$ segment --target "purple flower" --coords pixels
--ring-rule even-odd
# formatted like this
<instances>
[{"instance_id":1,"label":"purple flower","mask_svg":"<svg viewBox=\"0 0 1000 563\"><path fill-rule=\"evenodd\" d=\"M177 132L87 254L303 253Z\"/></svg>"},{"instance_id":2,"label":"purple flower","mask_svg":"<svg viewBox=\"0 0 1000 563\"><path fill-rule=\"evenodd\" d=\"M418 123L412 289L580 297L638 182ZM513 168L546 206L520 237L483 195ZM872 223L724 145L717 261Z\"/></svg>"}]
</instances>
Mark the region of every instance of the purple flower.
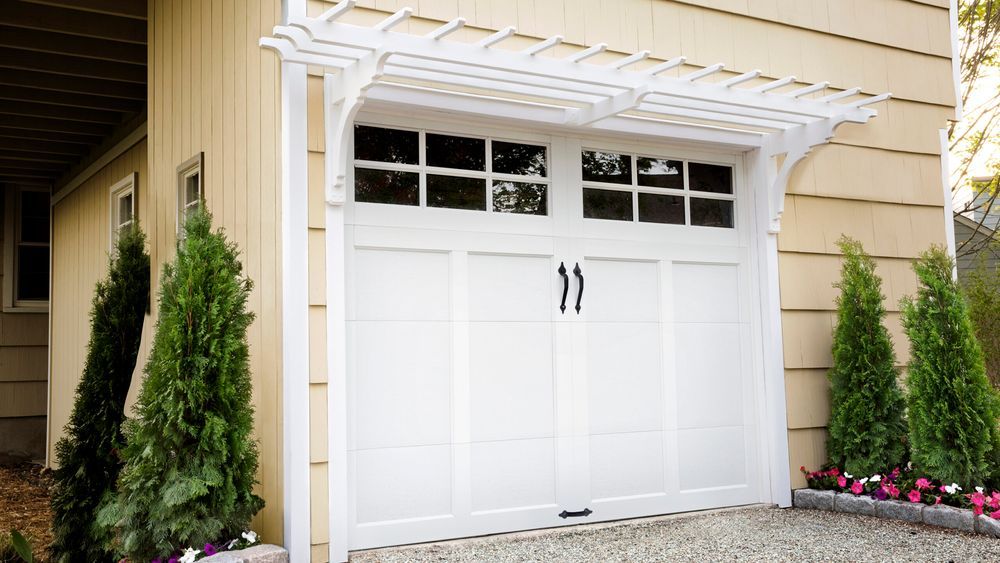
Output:
<instances>
[{"instance_id":1,"label":"purple flower","mask_svg":"<svg viewBox=\"0 0 1000 563\"><path fill-rule=\"evenodd\" d=\"M160 558L156 558L156 559L151 560L151 563L162 563L162 561Z\"/></svg>"},{"instance_id":2,"label":"purple flower","mask_svg":"<svg viewBox=\"0 0 1000 563\"><path fill-rule=\"evenodd\" d=\"M876 489L874 493L875 498L881 501L886 500L887 496L888 496L886 491L882 488L881 487L877 489Z\"/></svg>"},{"instance_id":3,"label":"purple flower","mask_svg":"<svg viewBox=\"0 0 1000 563\"><path fill-rule=\"evenodd\" d=\"M168 561L168 563L178 563L178 557L176 556L172 556Z\"/></svg>"},{"instance_id":4,"label":"purple flower","mask_svg":"<svg viewBox=\"0 0 1000 563\"><path fill-rule=\"evenodd\" d=\"M206 556L211 556L217 554L217 550L212 544L208 543L207 542L204 546L204 552Z\"/></svg>"}]
</instances>

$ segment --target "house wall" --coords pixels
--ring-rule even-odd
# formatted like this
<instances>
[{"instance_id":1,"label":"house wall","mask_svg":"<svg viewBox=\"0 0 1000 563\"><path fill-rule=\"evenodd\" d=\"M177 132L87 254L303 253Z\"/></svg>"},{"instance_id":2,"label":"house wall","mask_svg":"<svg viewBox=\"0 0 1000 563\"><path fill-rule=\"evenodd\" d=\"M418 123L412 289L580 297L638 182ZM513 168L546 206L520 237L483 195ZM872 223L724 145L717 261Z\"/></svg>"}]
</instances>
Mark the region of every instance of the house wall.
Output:
<instances>
[{"instance_id":1,"label":"house wall","mask_svg":"<svg viewBox=\"0 0 1000 563\"><path fill-rule=\"evenodd\" d=\"M779 243L781 299L788 410L789 461L794 486L803 486L798 466L816 467L825 460L825 427L828 416L828 393L825 375L829 362L839 260L835 242L843 232L861 240L878 261L890 312L888 323L902 365L908 353L899 322L898 298L917 286L908 262L930 244L945 242L939 131L954 114L948 0L581 0L420 0L361 0L345 21L370 25L408 4L415 15L395 30L422 34L461 14L469 23L449 39L473 41L507 25L515 25L523 37L510 40L510 47L559 33L566 41L545 55L562 56L602 41L610 45L605 60L647 48L658 61L685 54L689 65L674 72L681 73L722 61L731 72L718 75L718 80L759 67L768 80L794 74L807 84L829 79L837 90L862 85L867 95L893 91L894 99L878 106L879 117L866 125L842 125L833 144L816 149L796 170L789 186ZM308 116L311 483L313 561L326 561L329 538L325 335L323 84L320 69L311 69L308 79ZM309 15L316 16L333 3L309 0Z\"/></svg>"},{"instance_id":2,"label":"house wall","mask_svg":"<svg viewBox=\"0 0 1000 563\"><path fill-rule=\"evenodd\" d=\"M95 285L107 275L109 253L111 245L111 187L130 174L136 173L135 191L136 215L144 229L153 212L152 199L149 195L146 139L141 139L59 200L52 208L53 233L52 244L52 290L50 312L52 316L51 383L48 454L49 463L55 466L55 443L62 437L73 408L76 390L83 372L90 334L90 314Z\"/></svg>"},{"instance_id":3,"label":"house wall","mask_svg":"<svg viewBox=\"0 0 1000 563\"><path fill-rule=\"evenodd\" d=\"M204 152L204 197L215 222L240 249L245 272L255 283L248 305L257 317L249 330L256 440L259 447L258 492L267 504L252 524L266 542L282 544L282 429L280 261L280 81L278 57L258 46L259 37L268 35L281 18L281 0L150 0L148 11L148 136L141 150L147 162L146 178L140 179L140 219L150 241L154 318L162 266L174 256L177 209L177 166L200 152ZM57 219L61 239L77 235L82 253L74 256L64 241L57 268L77 267L83 281L72 280L77 310L65 312L72 322L58 326L59 345L53 356L59 355L60 384L53 389L50 451L71 408L73 383L78 376L87 340L85 317L93 283L106 268L107 201L100 192L111 185L102 181L93 191L78 187L80 203L59 203L65 210ZM121 179L117 172L108 176L111 182ZM144 363L148 342L138 361ZM130 395L134 397L137 386L135 381Z\"/></svg>"},{"instance_id":4,"label":"house wall","mask_svg":"<svg viewBox=\"0 0 1000 563\"><path fill-rule=\"evenodd\" d=\"M964 280L967 275L978 267L980 259L984 260L987 268L1000 269L1000 248L996 248L995 244L991 246L987 245L977 252L973 253L968 252L962 253L963 244L967 244L970 248L976 245L982 245L987 238L983 231L985 227L981 230L977 230L978 223L969 220L963 221L956 216L954 223L956 245L958 249L957 267L959 279Z\"/></svg>"},{"instance_id":5,"label":"house wall","mask_svg":"<svg viewBox=\"0 0 1000 563\"><path fill-rule=\"evenodd\" d=\"M47 375L47 361L48 315L43 313L10 313L0 311L0 462L43 458L45 450ZM3 271L6 229L3 191L0 189L0 287L7 272Z\"/></svg>"}]
</instances>

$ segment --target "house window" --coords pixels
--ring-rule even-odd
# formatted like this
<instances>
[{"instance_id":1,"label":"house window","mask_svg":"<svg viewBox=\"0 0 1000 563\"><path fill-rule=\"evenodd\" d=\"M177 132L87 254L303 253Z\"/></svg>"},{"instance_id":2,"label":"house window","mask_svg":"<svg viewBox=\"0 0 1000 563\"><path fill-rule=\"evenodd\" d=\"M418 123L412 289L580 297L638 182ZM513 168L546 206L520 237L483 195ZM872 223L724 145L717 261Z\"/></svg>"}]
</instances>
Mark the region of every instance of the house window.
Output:
<instances>
[{"instance_id":1,"label":"house window","mask_svg":"<svg viewBox=\"0 0 1000 563\"><path fill-rule=\"evenodd\" d=\"M548 215L549 184L548 161L548 147L544 145L482 137L453 135L419 130L404 130L356 124L354 131L354 197L356 202L455 209L533 215Z\"/></svg>"},{"instance_id":2,"label":"house window","mask_svg":"<svg viewBox=\"0 0 1000 563\"><path fill-rule=\"evenodd\" d=\"M183 222L192 211L199 208L204 197L203 186L204 162L204 153L200 153L179 166L177 170L178 182L178 208L177 227L179 232Z\"/></svg>"},{"instance_id":3,"label":"house window","mask_svg":"<svg viewBox=\"0 0 1000 563\"><path fill-rule=\"evenodd\" d=\"M113 249L121 231L134 223L136 206L136 186L137 174L133 172L111 187L110 215L111 219L111 245Z\"/></svg>"},{"instance_id":4,"label":"house window","mask_svg":"<svg viewBox=\"0 0 1000 563\"><path fill-rule=\"evenodd\" d=\"M48 305L49 283L49 254L50 244L49 209L50 195L46 188L7 188L5 202L5 218L4 271L4 309L15 311L21 310L28 311L45 310Z\"/></svg>"},{"instance_id":5,"label":"house window","mask_svg":"<svg viewBox=\"0 0 1000 563\"><path fill-rule=\"evenodd\" d=\"M584 150L581 155L583 190L583 213L585 218L620 221L734 228L735 200L732 166L680 160L662 157L597 150Z\"/></svg>"}]
</instances>

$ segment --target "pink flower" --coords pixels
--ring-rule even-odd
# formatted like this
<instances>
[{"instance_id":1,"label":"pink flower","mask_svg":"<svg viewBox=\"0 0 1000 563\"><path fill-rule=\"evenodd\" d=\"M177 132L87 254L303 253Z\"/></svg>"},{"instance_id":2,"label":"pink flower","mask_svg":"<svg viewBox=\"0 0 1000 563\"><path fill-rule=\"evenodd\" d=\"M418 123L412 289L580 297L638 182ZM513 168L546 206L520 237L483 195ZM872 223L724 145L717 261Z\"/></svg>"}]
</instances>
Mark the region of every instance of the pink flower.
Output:
<instances>
[{"instance_id":1,"label":"pink flower","mask_svg":"<svg viewBox=\"0 0 1000 563\"><path fill-rule=\"evenodd\" d=\"M979 492L975 492L969 496L970 501L973 505L981 510L985 504L986 498L983 494Z\"/></svg>"},{"instance_id":2,"label":"pink flower","mask_svg":"<svg viewBox=\"0 0 1000 563\"><path fill-rule=\"evenodd\" d=\"M892 483L883 486L889 494L893 499L898 498L900 494L900 491L896 485Z\"/></svg>"},{"instance_id":3,"label":"pink flower","mask_svg":"<svg viewBox=\"0 0 1000 563\"><path fill-rule=\"evenodd\" d=\"M908 498L911 503L917 503L921 501L921 492L915 489L908 492Z\"/></svg>"},{"instance_id":4,"label":"pink flower","mask_svg":"<svg viewBox=\"0 0 1000 563\"><path fill-rule=\"evenodd\" d=\"M942 502L942 500L940 496L937 496L934 504L937 505L941 504Z\"/></svg>"},{"instance_id":5,"label":"pink flower","mask_svg":"<svg viewBox=\"0 0 1000 563\"><path fill-rule=\"evenodd\" d=\"M915 486L921 490L926 490L931 488L931 484L929 480L925 478L920 478L916 480Z\"/></svg>"},{"instance_id":6,"label":"pink flower","mask_svg":"<svg viewBox=\"0 0 1000 563\"><path fill-rule=\"evenodd\" d=\"M990 514L990 516L994 519L996 519L1000 520L1000 510L998 510Z\"/></svg>"},{"instance_id":7,"label":"pink flower","mask_svg":"<svg viewBox=\"0 0 1000 563\"><path fill-rule=\"evenodd\" d=\"M838 476L837 479L837 483L840 488L845 488L847 483L847 482L846 478L842 476Z\"/></svg>"},{"instance_id":8,"label":"pink flower","mask_svg":"<svg viewBox=\"0 0 1000 563\"><path fill-rule=\"evenodd\" d=\"M943 485L939 487L939 492L943 493L946 492L946 486Z\"/></svg>"},{"instance_id":9,"label":"pink flower","mask_svg":"<svg viewBox=\"0 0 1000 563\"><path fill-rule=\"evenodd\" d=\"M991 497L990 506L995 509L1000 509L1000 492L994 490Z\"/></svg>"},{"instance_id":10,"label":"pink flower","mask_svg":"<svg viewBox=\"0 0 1000 563\"><path fill-rule=\"evenodd\" d=\"M838 476L840 473L838 468L835 467L830 470L830 475L833 476Z\"/></svg>"},{"instance_id":11,"label":"pink flower","mask_svg":"<svg viewBox=\"0 0 1000 563\"><path fill-rule=\"evenodd\" d=\"M854 482L851 487L851 492L857 495L861 494L863 491L863 485L858 481L854 481Z\"/></svg>"},{"instance_id":12,"label":"pink flower","mask_svg":"<svg viewBox=\"0 0 1000 563\"><path fill-rule=\"evenodd\" d=\"M973 509L974 515L978 516L983 514L983 508L980 506L974 506Z\"/></svg>"}]
</instances>

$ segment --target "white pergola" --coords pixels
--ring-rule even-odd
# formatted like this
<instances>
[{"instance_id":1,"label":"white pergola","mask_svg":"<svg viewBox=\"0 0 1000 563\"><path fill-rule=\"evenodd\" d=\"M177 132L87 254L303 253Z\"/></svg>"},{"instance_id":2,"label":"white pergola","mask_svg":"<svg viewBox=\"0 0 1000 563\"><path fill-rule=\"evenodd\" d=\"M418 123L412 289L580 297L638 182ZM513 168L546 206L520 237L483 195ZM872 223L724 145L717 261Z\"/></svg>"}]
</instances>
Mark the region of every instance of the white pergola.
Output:
<instances>
[{"instance_id":1,"label":"white pergola","mask_svg":"<svg viewBox=\"0 0 1000 563\"><path fill-rule=\"evenodd\" d=\"M677 77L661 74L684 64L684 56L637 70L625 69L649 57L648 50L626 56L608 64L593 64L586 61L608 48L603 42L560 59L541 55L564 39L557 34L518 52L496 47L515 34L515 27L507 27L473 44L446 39L465 25L465 18L455 19L422 36L391 31L413 13L412 8L403 8L370 28L337 21L355 6L355 0L344 0L316 18L299 17L273 29L274 36L261 38L260 44L279 53L283 61L336 69L326 101L328 137L334 140L334 161L328 172L326 199L332 205L344 203L346 170L349 160L345 141L359 107L368 99L559 126L642 134L749 149L758 148L773 162L767 173L771 232L778 231L789 172L815 146L827 143L842 122L865 123L878 113L865 107L890 98L888 93L845 103L837 103L861 92L861 88L852 88L817 98L807 96L827 89L828 82L777 92L796 81L790 76L751 87L741 86L761 76L758 69L713 83L702 80L723 70L720 63Z\"/></svg>"}]
</instances>

